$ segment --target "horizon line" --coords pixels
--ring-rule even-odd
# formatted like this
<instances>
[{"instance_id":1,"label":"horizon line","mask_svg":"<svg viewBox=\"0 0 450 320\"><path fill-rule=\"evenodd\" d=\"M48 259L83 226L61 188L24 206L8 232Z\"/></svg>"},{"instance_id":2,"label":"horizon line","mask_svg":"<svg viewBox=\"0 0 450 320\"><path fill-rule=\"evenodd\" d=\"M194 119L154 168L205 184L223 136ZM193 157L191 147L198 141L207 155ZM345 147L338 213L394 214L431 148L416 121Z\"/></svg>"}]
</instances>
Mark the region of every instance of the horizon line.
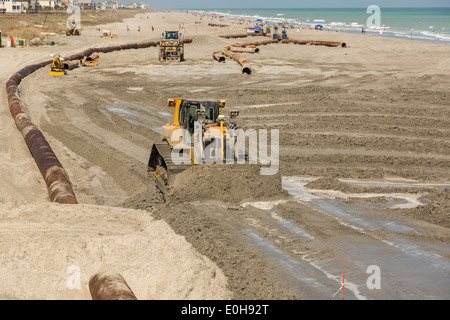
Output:
<instances>
[{"instance_id":1,"label":"horizon line","mask_svg":"<svg viewBox=\"0 0 450 320\"><path fill-rule=\"evenodd\" d=\"M164 8L167 9L192 10L202 9L205 10L214 10L229 9L258 9L256 10L265 9L367 9L367 7L319 7L321 8L313 7L282 7L272 8L264 7L262 8L189 8ZM392 7L380 6L380 8L397 9L419 9L427 8L446 9L450 9L450 6L446 7L436 6L428 6L406 7ZM155 8L153 9L157 9L159 8Z\"/></svg>"}]
</instances>

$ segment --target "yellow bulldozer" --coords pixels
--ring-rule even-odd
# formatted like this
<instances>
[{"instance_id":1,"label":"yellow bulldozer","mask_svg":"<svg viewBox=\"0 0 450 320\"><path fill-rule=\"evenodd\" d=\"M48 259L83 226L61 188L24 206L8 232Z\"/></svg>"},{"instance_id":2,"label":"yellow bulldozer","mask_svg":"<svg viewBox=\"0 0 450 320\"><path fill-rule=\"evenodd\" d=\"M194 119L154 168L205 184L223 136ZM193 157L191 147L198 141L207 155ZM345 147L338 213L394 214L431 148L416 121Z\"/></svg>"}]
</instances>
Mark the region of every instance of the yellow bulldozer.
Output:
<instances>
[{"instance_id":1,"label":"yellow bulldozer","mask_svg":"<svg viewBox=\"0 0 450 320\"><path fill-rule=\"evenodd\" d=\"M162 38L159 45L160 49L159 56L159 61L184 61L184 45L181 32L176 31L166 31L162 33Z\"/></svg>"},{"instance_id":2,"label":"yellow bulldozer","mask_svg":"<svg viewBox=\"0 0 450 320\"><path fill-rule=\"evenodd\" d=\"M237 160L245 160L246 156L241 147L237 138L239 127L237 120L239 111L230 111L230 117L226 119L223 112L225 105L225 100L202 100L180 99L168 99L168 107L174 109L174 118L173 123L168 123L161 128L161 142L153 144L148 164L148 170L153 176L159 189L164 193L166 187L169 183L169 179L173 174L181 172L190 167L207 164L213 165L233 162Z\"/></svg>"},{"instance_id":3,"label":"yellow bulldozer","mask_svg":"<svg viewBox=\"0 0 450 320\"><path fill-rule=\"evenodd\" d=\"M81 35L81 30L79 29L77 24L75 20L73 20L69 23L68 21L66 28L66 36L77 36Z\"/></svg>"}]
</instances>

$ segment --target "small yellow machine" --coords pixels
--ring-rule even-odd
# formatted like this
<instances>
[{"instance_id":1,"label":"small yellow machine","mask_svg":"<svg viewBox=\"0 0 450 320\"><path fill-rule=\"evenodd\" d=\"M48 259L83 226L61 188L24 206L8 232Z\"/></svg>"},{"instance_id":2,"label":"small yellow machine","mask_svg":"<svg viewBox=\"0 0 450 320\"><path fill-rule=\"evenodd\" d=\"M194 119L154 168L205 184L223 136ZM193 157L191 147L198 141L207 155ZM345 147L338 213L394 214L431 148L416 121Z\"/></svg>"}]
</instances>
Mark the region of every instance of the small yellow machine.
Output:
<instances>
[{"instance_id":1,"label":"small yellow machine","mask_svg":"<svg viewBox=\"0 0 450 320\"><path fill-rule=\"evenodd\" d=\"M111 38L115 39L117 38L117 34L111 34L111 31L109 30L103 30L103 32L101 38Z\"/></svg>"},{"instance_id":2,"label":"small yellow machine","mask_svg":"<svg viewBox=\"0 0 450 320\"><path fill-rule=\"evenodd\" d=\"M229 160L245 159L245 152L241 154L236 134L239 127L236 121L239 111L230 111L230 119L225 119L223 112L225 105L225 100L201 100L179 99L168 99L168 107L174 108L174 123L168 123L161 128L161 143L153 144L148 164L148 170L153 176L159 189L164 193L165 187L169 182L169 176L182 171L192 166L207 164L222 164Z\"/></svg>"},{"instance_id":3,"label":"small yellow machine","mask_svg":"<svg viewBox=\"0 0 450 320\"><path fill-rule=\"evenodd\" d=\"M184 61L184 46L183 39L181 39L182 34L177 31L166 31L162 34L162 38L160 41L160 46L159 61Z\"/></svg>"},{"instance_id":4,"label":"small yellow machine","mask_svg":"<svg viewBox=\"0 0 450 320\"><path fill-rule=\"evenodd\" d=\"M63 63L64 59L59 57L60 56L56 55L52 54L51 56L54 58L52 62L51 70L49 72L50 75L58 76L62 76L67 74L67 71L66 71Z\"/></svg>"},{"instance_id":5,"label":"small yellow machine","mask_svg":"<svg viewBox=\"0 0 450 320\"><path fill-rule=\"evenodd\" d=\"M77 36L81 35L81 30L80 30L78 25L75 20L73 20L69 23L68 21L66 28L66 36Z\"/></svg>"}]
</instances>

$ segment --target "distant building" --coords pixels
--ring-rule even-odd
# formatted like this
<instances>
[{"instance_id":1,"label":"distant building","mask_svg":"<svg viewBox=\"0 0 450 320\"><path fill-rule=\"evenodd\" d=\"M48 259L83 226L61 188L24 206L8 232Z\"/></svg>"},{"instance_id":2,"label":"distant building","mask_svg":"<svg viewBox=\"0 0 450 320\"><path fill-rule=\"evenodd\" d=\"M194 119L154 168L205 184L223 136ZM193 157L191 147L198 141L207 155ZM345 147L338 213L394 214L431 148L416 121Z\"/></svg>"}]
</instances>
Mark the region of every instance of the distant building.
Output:
<instances>
[{"instance_id":1,"label":"distant building","mask_svg":"<svg viewBox=\"0 0 450 320\"><path fill-rule=\"evenodd\" d=\"M91 0L75 0L74 3L78 5L80 8L81 9L92 9L94 6L94 2Z\"/></svg>"},{"instance_id":2,"label":"distant building","mask_svg":"<svg viewBox=\"0 0 450 320\"><path fill-rule=\"evenodd\" d=\"M39 4L41 8L55 8L56 2L55 0L39 0Z\"/></svg>"},{"instance_id":3,"label":"distant building","mask_svg":"<svg viewBox=\"0 0 450 320\"><path fill-rule=\"evenodd\" d=\"M129 9L147 9L149 5L142 3L138 3L122 4L121 2L113 1L110 1L106 2L101 2L95 3L94 1L95 7L96 9L103 10L109 10L124 9L122 8Z\"/></svg>"},{"instance_id":4,"label":"distant building","mask_svg":"<svg viewBox=\"0 0 450 320\"><path fill-rule=\"evenodd\" d=\"M19 2L22 3L23 8L26 10L26 9L30 9L34 8L34 4L35 0L15 0L15 2Z\"/></svg>"},{"instance_id":5,"label":"distant building","mask_svg":"<svg viewBox=\"0 0 450 320\"><path fill-rule=\"evenodd\" d=\"M25 10L23 5L21 2L10 0L0 0L0 12L11 13L25 13Z\"/></svg>"}]
</instances>

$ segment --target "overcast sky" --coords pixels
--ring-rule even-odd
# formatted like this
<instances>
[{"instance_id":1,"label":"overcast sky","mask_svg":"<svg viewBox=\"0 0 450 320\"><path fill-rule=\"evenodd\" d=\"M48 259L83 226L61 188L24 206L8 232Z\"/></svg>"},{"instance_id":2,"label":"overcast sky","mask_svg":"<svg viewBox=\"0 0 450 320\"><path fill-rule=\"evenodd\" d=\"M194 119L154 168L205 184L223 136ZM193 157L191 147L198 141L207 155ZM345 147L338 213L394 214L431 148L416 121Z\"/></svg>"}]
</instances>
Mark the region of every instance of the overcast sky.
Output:
<instances>
[{"instance_id":1,"label":"overcast sky","mask_svg":"<svg viewBox=\"0 0 450 320\"><path fill-rule=\"evenodd\" d=\"M148 4L151 8L164 9L170 9L221 8L306 8L366 8L370 5L377 5L381 7L403 7L407 8L412 7L450 7L450 0L372 0L368 1L364 0L322 0L318 1L304 0L255 0L251 1L245 0L227 0L223 1L199 0L139 0Z\"/></svg>"}]
</instances>

